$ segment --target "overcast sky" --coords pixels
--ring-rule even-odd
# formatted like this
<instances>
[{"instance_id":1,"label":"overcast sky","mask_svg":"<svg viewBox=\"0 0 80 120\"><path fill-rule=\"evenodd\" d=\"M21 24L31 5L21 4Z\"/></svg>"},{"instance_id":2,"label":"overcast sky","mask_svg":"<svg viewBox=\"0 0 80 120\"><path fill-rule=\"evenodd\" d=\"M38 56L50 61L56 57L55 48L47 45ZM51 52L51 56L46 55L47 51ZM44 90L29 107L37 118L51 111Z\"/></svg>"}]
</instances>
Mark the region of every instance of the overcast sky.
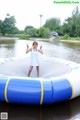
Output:
<instances>
[{"instance_id":1,"label":"overcast sky","mask_svg":"<svg viewBox=\"0 0 80 120\"><path fill-rule=\"evenodd\" d=\"M65 21L63 20L65 19L69 16L71 16L73 9L77 6L79 6L79 10L80 8L80 4L76 5L77 4L54 4L53 1L55 0L0 0L0 19L3 20L6 16L7 12L8 13L12 16L15 16L16 22L17 22L16 25L19 29L23 29L26 28L24 27L28 25L32 25L32 26L37 28L40 27L40 16L38 15L42 14L43 15L42 20L42 25L45 23L46 19L53 17L56 17L61 19L61 22ZM59 1L61 0L57 0Z\"/></svg>"}]
</instances>

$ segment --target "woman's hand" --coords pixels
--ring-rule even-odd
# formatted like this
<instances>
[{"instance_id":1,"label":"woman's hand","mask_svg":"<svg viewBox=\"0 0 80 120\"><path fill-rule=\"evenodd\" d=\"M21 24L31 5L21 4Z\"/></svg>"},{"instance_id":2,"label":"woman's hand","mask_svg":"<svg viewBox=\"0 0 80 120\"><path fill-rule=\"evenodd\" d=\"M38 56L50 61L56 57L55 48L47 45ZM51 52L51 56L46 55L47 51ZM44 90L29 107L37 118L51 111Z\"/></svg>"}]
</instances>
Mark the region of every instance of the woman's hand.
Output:
<instances>
[{"instance_id":1,"label":"woman's hand","mask_svg":"<svg viewBox=\"0 0 80 120\"><path fill-rule=\"evenodd\" d=\"M41 45L39 50L38 51L42 54L43 54L42 45Z\"/></svg>"},{"instance_id":2,"label":"woman's hand","mask_svg":"<svg viewBox=\"0 0 80 120\"><path fill-rule=\"evenodd\" d=\"M42 49L42 45L41 44L40 49Z\"/></svg>"},{"instance_id":3,"label":"woman's hand","mask_svg":"<svg viewBox=\"0 0 80 120\"><path fill-rule=\"evenodd\" d=\"M27 43L27 48L28 50L29 46Z\"/></svg>"}]
</instances>

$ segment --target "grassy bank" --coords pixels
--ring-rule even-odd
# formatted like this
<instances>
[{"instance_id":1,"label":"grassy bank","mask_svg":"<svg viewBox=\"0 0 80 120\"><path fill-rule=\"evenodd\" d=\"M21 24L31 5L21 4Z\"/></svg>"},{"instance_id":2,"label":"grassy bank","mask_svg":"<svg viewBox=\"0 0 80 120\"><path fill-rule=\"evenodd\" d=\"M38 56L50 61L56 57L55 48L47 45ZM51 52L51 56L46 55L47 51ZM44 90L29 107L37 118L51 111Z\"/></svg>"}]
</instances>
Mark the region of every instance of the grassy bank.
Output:
<instances>
[{"instance_id":1,"label":"grassy bank","mask_svg":"<svg viewBox=\"0 0 80 120\"><path fill-rule=\"evenodd\" d=\"M4 36L0 36L0 40L14 40L19 38L16 37L10 37Z\"/></svg>"},{"instance_id":2,"label":"grassy bank","mask_svg":"<svg viewBox=\"0 0 80 120\"><path fill-rule=\"evenodd\" d=\"M63 36L59 36L61 37L54 39L57 41L66 41L71 42L71 41L75 42L76 41L80 42L80 37L70 37L70 36L66 34Z\"/></svg>"}]
</instances>

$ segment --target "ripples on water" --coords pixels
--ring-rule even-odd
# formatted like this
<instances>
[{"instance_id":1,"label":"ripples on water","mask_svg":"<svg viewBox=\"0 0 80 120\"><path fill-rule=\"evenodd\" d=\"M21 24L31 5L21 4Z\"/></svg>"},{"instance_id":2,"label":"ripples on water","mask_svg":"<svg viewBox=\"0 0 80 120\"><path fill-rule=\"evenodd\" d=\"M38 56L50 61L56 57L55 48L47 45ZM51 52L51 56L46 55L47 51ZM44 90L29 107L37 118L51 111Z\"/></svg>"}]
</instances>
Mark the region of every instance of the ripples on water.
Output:
<instances>
[{"instance_id":1,"label":"ripples on water","mask_svg":"<svg viewBox=\"0 0 80 120\"><path fill-rule=\"evenodd\" d=\"M80 63L80 42L62 42L57 44L57 45L62 46L66 50L67 53L65 53L67 57L67 58L65 57L65 59L71 60L75 62L77 62ZM64 56L65 56L65 55Z\"/></svg>"},{"instance_id":2,"label":"ripples on water","mask_svg":"<svg viewBox=\"0 0 80 120\"><path fill-rule=\"evenodd\" d=\"M9 118L11 120L44 120L67 120L69 119L74 120L74 118L79 117L80 117L80 97L77 98L66 102L53 105L45 106L33 106L9 104L0 102L0 112L8 112ZM45 56L63 58L63 59L72 60L72 61L80 63L80 43L76 43L60 42L54 42L52 43L42 42L40 40L39 44L42 45L43 45L43 49L44 53L43 57ZM10 40L0 40L0 57L4 58L13 57L24 57L27 55L25 54L26 48L26 43L28 43L31 47L32 41Z\"/></svg>"}]
</instances>

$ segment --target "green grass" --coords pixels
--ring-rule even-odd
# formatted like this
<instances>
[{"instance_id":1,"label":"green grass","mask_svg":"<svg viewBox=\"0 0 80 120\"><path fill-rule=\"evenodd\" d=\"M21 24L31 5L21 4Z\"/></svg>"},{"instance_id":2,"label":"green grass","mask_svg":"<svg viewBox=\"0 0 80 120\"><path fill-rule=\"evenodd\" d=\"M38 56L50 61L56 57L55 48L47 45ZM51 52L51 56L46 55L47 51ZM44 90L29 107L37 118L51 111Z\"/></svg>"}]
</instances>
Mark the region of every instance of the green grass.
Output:
<instances>
[{"instance_id":1,"label":"green grass","mask_svg":"<svg viewBox=\"0 0 80 120\"><path fill-rule=\"evenodd\" d=\"M60 37L55 39L55 41L64 40L69 40L67 41L72 40L80 41L80 37L72 37L66 38L62 36Z\"/></svg>"}]
</instances>

